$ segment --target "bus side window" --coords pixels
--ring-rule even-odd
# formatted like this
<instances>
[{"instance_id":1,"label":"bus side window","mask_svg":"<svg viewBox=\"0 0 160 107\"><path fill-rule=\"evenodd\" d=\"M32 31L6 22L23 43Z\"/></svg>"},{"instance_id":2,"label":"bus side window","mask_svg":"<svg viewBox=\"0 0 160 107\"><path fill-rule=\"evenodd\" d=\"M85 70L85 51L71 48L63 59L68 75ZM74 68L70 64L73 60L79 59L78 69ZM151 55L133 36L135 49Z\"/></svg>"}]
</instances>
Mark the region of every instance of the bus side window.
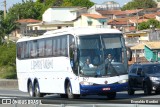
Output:
<instances>
[{"instance_id":1,"label":"bus side window","mask_svg":"<svg viewBox=\"0 0 160 107\"><path fill-rule=\"evenodd\" d=\"M53 49L53 56L56 56L56 38L54 36L53 41L53 47L52 45Z\"/></svg>"},{"instance_id":2,"label":"bus side window","mask_svg":"<svg viewBox=\"0 0 160 107\"><path fill-rule=\"evenodd\" d=\"M50 38L46 40L46 44L45 55L47 56L51 56L52 54L52 38L51 40Z\"/></svg>"},{"instance_id":3,"label":"bus side window","mask_svg":"<svg viewBox=\"0 0 160 107\"><path fill-rule=\"evenodd\" d=\"M29 58L29 51L28 46L28 42L24 42L24 56L25 58Z\"/></svg>"},{"instance_id":4,"label":"bus side window","mask_svg":"<svg viewBox=\"0 0 160 107\"><path fill-rule=\"evenodd\" d=\"M38 51L37 49L39 57L44 57L45 49L45 41L43 40L38 40Z\"/></svg>"},{"instance_id":5,"label":"bus side window","mask_svg":"<svg viewBox=\"0 0 160 107\"><path fill-rule=\"evenodd\" d=\"M21 59L25 58L24 57L24 43L21 43Z\"/></svg>"},{"instance_id":6,"label":"bus side window","mask_svg":"<svg viewBox=\"0 0 160 107\"><path fill-rule=\"evenodd\" d=\"M60 38L61 37L57 38L57 43L56 41L57 48L56 52L57 56L60 56L61 55L60 44L61 46L60 42Z\"/></svg>"},{"instance_id":7,"label":"bus side window","mask_svg":"<svg viewBox=\"0 0 160 107\"><path fill-rule=\"evenodd\" d=\"M33 58L37 57L37 52L38 54L37 49L37 41L32 41L30 47L30 57Z\"/></svg>"},{"instance_id":8,"label":"bus side window","mask_svg":"<svg viewBox=\"0 0 160 107\"><path fill-rule=\"evenodd\" d=\"M17 57L20 58L21 58L21 55L22 47L21 43L18 43L17 46L18 47L17 50Z\"/></svg>"},{"instance_id":9,"label":"bus side window","mask_svg":"<svg viewBox=\"0 0 160 107\"><path fill-rule=\"evenodd\" d=\"M62 56L66 56L67 57L68 56L67 47L67 36L63 36L61 42L61 54Z\"/></svg>"}]
</instances>

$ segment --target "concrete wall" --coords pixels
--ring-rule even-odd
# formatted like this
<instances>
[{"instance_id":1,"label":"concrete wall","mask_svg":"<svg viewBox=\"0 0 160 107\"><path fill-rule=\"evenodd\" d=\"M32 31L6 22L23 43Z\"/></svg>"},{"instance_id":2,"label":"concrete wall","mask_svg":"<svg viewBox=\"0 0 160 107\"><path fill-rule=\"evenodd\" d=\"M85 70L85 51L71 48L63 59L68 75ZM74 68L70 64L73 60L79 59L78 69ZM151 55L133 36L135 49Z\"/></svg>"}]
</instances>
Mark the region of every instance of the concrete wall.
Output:
<instances>
[{"instance_id":1,"label":"concrete wall","mask_svg":"<svg viewBox=\"0 0 160 107\"><path fill-rule=\"evenodd\" d=\"M13 79L0 79L0 89L18 89L18 81Z\"/></svg>"}]
</instances>

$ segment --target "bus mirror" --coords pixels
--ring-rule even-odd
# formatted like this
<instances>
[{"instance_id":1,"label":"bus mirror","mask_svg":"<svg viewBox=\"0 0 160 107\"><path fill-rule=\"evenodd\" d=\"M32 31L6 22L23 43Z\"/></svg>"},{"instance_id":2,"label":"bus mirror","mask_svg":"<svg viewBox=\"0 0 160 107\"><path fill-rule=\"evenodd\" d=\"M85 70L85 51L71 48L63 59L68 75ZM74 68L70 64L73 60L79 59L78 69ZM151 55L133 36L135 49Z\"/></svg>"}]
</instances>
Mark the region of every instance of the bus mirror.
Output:
<instances>
[{"instance_id":1,"label":"bus mirror","mask_svg":"<svg viewBox=\"0 0 160 107\"><path fill-rule=\"evenodd\" d=\"M128 46L127 48L127 55L128 61L131 61L132 59L132 52L130 48Z\"/></svg>"}]
</instances>

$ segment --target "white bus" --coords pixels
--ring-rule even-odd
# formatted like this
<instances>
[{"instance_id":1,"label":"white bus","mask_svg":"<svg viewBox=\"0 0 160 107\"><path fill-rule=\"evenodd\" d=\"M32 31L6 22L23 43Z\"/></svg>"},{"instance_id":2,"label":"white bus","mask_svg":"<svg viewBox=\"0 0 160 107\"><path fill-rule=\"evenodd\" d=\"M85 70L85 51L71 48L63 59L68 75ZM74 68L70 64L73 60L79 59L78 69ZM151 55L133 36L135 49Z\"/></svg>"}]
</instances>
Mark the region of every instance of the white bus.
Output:
<instances>
[{"instance_id":1,"label":"white bus","mask_svg":"<svg viewBox=\"0 0 160 107\"><path fill-rule=\"evenodd\" d=\"M104 95L111 99L116 98L116 92L127 90L128 78L127 70L128 66L127 48L126 48L124 39L122 33L118 30L114 29L98 28L82 28L69 28L61 29L53 31L49 31L38 37L22 38L17 41L17 56L16 60L17 74L19 89L24 92L28 92L32 97L41 97L47 94L55 93L60 95L61 97L76 98L82 95ZM106 64L106 56L111 55L114 60ZM87 59L89 59L93 66L84 67ZM131 55L130 50L128 55Z\"/></svg>"}]
</instances>

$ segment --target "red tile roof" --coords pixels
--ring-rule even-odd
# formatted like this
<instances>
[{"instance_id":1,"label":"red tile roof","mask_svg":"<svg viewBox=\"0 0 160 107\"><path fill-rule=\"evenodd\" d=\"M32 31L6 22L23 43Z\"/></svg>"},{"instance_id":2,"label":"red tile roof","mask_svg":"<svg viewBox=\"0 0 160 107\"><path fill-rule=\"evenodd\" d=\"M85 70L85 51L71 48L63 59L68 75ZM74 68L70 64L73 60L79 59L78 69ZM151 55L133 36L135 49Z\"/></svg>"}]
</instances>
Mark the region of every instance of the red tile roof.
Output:
<instances>
[{"instance_id":1,"label":"red tile roof","mask_svg":"<svg viewBox=\"0 0 160 107\"><path fill-rule=\"evenodd\" d=\"M103 15L112 15L118 12L121 12L121 10L97 10L97 12Z\"/></svg>"},{"instance_id":2,"label":"red tile roof","mask_svg":"<svg viewBox=\"0 0 160 107\"><path fill-rule=\"evenodd\" d=\"M145 18L150 19L155 19L156 18L156 14L146 14L142 16Z\"/></svg>"},{"instance_id":3,"label":"red tile roof","mask_svg":"<svg viewBox=\"0 0 160 107\"><path fill-rule=\"evenodd\" d=\"M81 14L84 16L90 17L96 19L105 18L107 17L101 16L103 15L93 14Z\"/></svg>"},{"instance_id":4,"label":"red tile roof","mask_svg":"<svg viewBox=\"0 0 160 107\"><path fill-rule=\"evenodd\" d=\"M139 23L146 22L150 19L130 19L130 22L135 23Z\"/></svg>"},{"instance_id":5,"label":"red tile roof","mask_svg":"<svg viewBox=\"0 0 160 107\"><path fill-rule=\"evenodd\" d=\"M103 15L124 15L136 13L142 11L144 9L139 9L135 10L127 10L123 11L119 10L99 10L96 12L98 12Z\"/></svg>"},{"instance_id":6,"label":"red tile roof","mask_svg":"<svg viewBox=\"0 0 160 107\"><path fill-rule=\"evenodd\" d=\"M30 19L19 19L21 20L17 20L16 22L23 23L37 23L42 22L40 20Z\"/></svg>"},{"instance_id":7,"label":"red tile roof","mask_svg":"<svg viewBox=\"0 0 160 107\"><path fill-rule=\"evenodd\" d=\"M135 10L125 10L126 15L127 14L131 14L139 12L143 10L144 9L139 9Z\"/></svg>"}]
</instances>

